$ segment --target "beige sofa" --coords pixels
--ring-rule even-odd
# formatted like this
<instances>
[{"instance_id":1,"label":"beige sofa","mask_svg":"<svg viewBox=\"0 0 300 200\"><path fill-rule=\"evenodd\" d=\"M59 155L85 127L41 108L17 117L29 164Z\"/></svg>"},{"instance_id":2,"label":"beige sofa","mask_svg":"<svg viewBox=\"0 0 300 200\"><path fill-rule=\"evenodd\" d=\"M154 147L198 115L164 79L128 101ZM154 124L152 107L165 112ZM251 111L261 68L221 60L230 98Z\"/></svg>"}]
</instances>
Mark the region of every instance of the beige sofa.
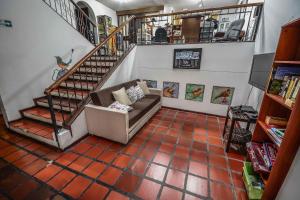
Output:
<instances>
[{"instance_id":1,"label":"beige sofa","mask_svg":"<svg viewBox=\"0 0 300 200\"><path fill-rule=\"evenodd\" d=\"M139 100L132 105L133 110L128 112L115 110L107 107L115 101L112 92L121 89L123 86L127 89L132 86L135 86L138 80L132 81L101 90L91 93L91 97L93 103L86 105L85 110L87 126L89 133L94 135L125 144L129 143L128 142L138 131L161 107L161 101L162 91L159 89L149 88L150 94L145 95L143 99Z\"/></svg>"}]
</instances>

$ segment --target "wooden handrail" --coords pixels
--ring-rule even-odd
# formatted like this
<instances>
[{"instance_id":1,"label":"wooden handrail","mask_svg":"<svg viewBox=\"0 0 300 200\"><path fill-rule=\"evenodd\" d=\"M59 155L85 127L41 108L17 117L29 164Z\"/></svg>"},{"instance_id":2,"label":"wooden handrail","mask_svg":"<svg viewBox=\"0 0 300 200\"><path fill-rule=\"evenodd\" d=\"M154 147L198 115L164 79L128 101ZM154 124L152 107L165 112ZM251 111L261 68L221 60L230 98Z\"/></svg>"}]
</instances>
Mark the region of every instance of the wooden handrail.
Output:
<instances>
[{"instance_id":1,"label":"wooden handrail","mask_svg":"<svg viewBox=\"0 0 300 200\"><path fill-rule=\"evenodd\" d=\"M150 15L142 16L137 16L136 19L146 18L157 17L164 16L179 15L195 13L202 12L218 10L229 9L239 8L255 6L260 6L264 4L265 3L252 3L248 4L244 4L234 5L219 7L210 8L202 9L198 9L186 11L175 12L171 13L166 13Z\"/></svg>"},{"instance_id":2,"label":"wooden handrail","mask_svg":"<svg viewBox=\"0 0 300 200\"><path fill-rule=\"evenodd\" d=\"M51 95L50 94L53 90L57 88L67 79L85 62L97 51L102 47L118 32L126 25L132 20L136 17L135 16L131 16L124 22L107 37L104 41L99 44L85 56L79 61L66 73L50 86L46 89L44 93L47 95Z\"/></svg>"}]
</instances>

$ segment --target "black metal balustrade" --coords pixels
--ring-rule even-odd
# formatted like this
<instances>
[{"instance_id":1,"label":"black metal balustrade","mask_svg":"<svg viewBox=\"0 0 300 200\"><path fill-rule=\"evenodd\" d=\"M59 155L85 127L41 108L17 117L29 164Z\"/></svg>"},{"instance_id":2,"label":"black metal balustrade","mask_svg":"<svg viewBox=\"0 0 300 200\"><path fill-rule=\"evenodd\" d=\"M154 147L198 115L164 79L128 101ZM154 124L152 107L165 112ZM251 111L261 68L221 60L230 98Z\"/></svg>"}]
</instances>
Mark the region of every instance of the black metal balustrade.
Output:
<instances>
[{"instance_id":1,"label":"black metal balustrade","mask_svg":"<svg viewBox=\"0 0 300 200\"><path fill-rule=\"evenodd\" d=\"M43 0L47 5L59 15L69 24L75 29L79 32L89 41L93 44L96 44L96 27L97 29L96 22L95 22L87 16L81 8L72 0Z\"/></svg>"},{"instance_id":2,"label":"black metal balustrade","mask_svg":"<svg viewBox=\"0 0 300 200\"><path fill-rule=\"evenodd\" d=\"M115 30L102 42L98 45L76 64L63 76L49 87L44 92L48 99L48 104L51 115L52 123L54 130L56 139L58 142L58 135L61 127L67 128L69 129L71 124L78 116L84 108L84 105L90 101L89 93L102 87L102 86L114 71L117 67L130 52L135 45L134 37L135 33L129 30L129 26L133 26L134 17L132 16ZM63 123L57 123L58 121Z\"/></svg>"},{"instance_id":3,"label":"black metal balustrade","mask_svg":"<svg viewBox=\"0 0 300 200\"><path fill-rule=\"evenodd\" d=\"M214 8L195 10L164 14L141 16L136 17L135 29L137 34L136 36L137 44L147 45L154 44L176 44L199 43L226 42L226 41L235 42L250 42L255 40L257 30L262 10L263 3L254 3L252 4L245 4Z\"/></svg>"}]
</instances>

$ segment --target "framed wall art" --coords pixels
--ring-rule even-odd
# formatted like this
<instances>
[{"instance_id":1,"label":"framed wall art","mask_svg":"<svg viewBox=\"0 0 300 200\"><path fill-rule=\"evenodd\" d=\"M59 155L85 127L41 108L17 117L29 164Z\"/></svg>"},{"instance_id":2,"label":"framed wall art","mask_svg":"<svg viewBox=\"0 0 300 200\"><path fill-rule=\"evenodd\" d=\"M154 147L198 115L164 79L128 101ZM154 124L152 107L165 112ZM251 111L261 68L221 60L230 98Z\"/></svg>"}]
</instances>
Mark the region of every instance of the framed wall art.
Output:
<instances>
[{"instance_id":1,"label":"framed wall art","mask_svg":"<svg viewBox=\"0 0 300 200\"><path fill-rule=\"evenodd\" d=\"M163 95L164 97L173 98L178 98L179 94L179 83L173 82L168 82L164 81L163 84Z\"/></svg>"},{"instance_id":2,"label":"framed wall art","mask_svg":"<svg viewBox=\"0 0 300 200\"><path fill-rule=\"evenodd\" d=\"M213 86L212 94L211 99L211 103L215 104L230 105L231 105L232 100L235 88L231 87L215 86Z\"/></svg>"},{"instance_id":3,"label":"framed wall art","mask_svg":"<svg viewBox=\"0 0 300 200\"><path fill-rule=\"evenodd\" d=\"M188 100L203 102L205 87L204 85L196 84L192 84L188 83L187 85L186 83L185 99Z\"/></svg>"},{"instance_id":4,"label":"framed wall art","mask_svg":"<svg viewBox=\"0 0 300 200\"><path fill-rule=\"evenodd\" d=\"M188 49L174 49L174 53L173 68L176 69L200 69L201 58L202 52L202 48L190 48Z\"/></svg>"},{"instance_id":5,"label":"framed wall art","mask_svg":"<svg viewBox=\"0 0 300 200\"><path fill-rule=\"evenodd\" d=\"M157 88L157 81L155 80L143 80L146 81L148 87L151 88Z\"/></svg>"}]
</instances>

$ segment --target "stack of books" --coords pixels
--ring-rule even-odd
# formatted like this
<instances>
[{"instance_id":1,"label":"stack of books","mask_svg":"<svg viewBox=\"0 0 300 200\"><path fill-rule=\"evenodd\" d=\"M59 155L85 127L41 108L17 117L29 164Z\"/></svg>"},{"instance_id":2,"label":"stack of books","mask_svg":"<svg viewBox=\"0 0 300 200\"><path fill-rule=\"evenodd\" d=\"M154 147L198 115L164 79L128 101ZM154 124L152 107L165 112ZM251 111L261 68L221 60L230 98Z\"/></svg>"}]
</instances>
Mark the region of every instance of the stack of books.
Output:
<instances>
[{"instance_id":1,"label":"stack of books","mask_svg":"<svg viewBox=\"0 0 300 200\"><path fill-rule=\"evenodd\" d=\"M284 118L271 116L266 116L265 122L268 128L269 136L270 134L271 138L277 146L280 146L281 143L285 132L285 128L288 122L288 120Z\"/></svg>"},{"instance_id":2,"label":"stack of books","mask_svg":"<svg viewBox=\"0 0 300 200\"><path fill-rule=\"evenodd\" d=\"M268 128L268 131L274 142L274 144L275 142L277 146L280 146L281 143L284 135L285 129L274 128L270 128L269 130Z\"/></svg>"},{"instance_id":3,"label":"stack of books","mask_svg":"<svg viewBox=\"0 0 300 200\"><path fill-rule=\"evenodd\" d=\"M268 89L269 93L281 96L285 99L287 104L291 105L294 103L300 88L300 68L281 66L282 67L279 66L276 71L275 74L272 79L269 90Z\"/></svg>"},{"instance_id":4,"label":"stack of books","mask_svg":"<svg viewBox=\"0 0 300 200\"><path fill-rule=\"evenodd\" d=\"M275 162L276 158L277 150L273 143L260 143L250 142L246 144L247 152L249 156L252 163L252 165L254 169L254 171L261 173L269 173L271 169Z\"/></svg>"}]
</instances>

